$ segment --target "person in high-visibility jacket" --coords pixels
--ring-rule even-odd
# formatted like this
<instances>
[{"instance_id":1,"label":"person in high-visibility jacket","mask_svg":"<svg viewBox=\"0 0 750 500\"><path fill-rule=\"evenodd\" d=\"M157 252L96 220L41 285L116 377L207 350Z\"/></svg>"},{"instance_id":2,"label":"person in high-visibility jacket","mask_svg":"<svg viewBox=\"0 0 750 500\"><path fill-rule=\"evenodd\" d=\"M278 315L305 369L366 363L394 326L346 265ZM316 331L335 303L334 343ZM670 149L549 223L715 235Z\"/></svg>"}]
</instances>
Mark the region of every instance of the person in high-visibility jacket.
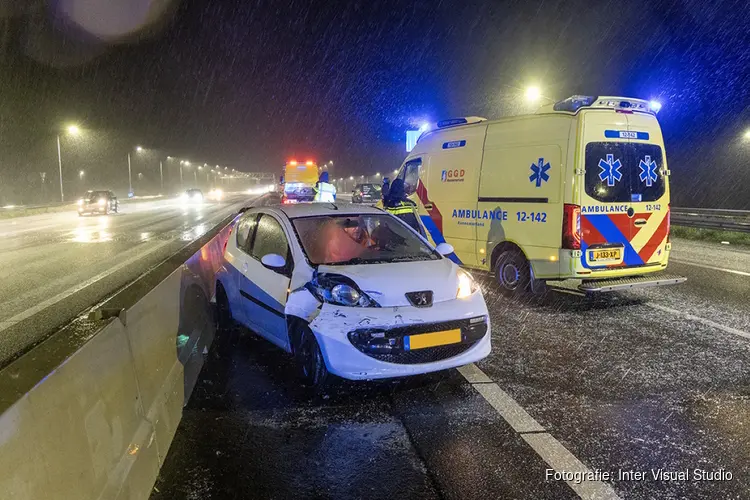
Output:
<instances>
[{"instance_id":1,"label":"person in high-visibility jacket","mask_svg":"<svg viewBox=\"0 0 750 500\"><path fill-rule=\"evenodd\" d=\"M407 198L404 187L404 180L397 178L390 185L387 196L384 201L384 209L389 213L401 219L423 236L426 236L418 215L416 204Z\"/></svg>"},{"instance_id":2,"label":"person in high-visibility jacket","mask_svg":"<svg viewBox=\"0 0 750 500\"><path fill-rule=\"evenodd\" d=\"M334 203L336 198L336 188L328 182L329 180L328 172L322 172L314 188L315 194L314 202L327 202Z\"/></svg>"}]
</instances>

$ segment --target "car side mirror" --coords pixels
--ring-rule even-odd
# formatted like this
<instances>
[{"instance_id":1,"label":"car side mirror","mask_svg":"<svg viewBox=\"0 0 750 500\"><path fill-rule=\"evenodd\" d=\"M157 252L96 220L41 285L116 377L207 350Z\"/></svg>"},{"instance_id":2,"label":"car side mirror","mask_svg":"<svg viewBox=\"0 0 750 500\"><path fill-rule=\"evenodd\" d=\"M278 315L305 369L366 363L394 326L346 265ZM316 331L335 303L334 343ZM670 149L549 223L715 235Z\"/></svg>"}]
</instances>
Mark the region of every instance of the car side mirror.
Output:
<instances>
[{"instance_id":1,"label":"car side mirror","mask_svg":"<svg viewBox=\"0 0 750 500\"><path fill-rule=\"evenodd\" d=\"M446 256L450 255L450 254L454 253L454 247L450 244L444 242L437 245L436 249L441 255Z\"/></svg>"},{"instance_id":2,"label":"car side mirror","mask_svg":"<svg viewBox=\"0 0 750 500\"><path fill-rule=\"evenodd\" d=\"M282 270L285 266L286 263L285 258L277 254L267 254L262 257L261 262L263 266L271 270L278 272Z\"/></svg>"}]
</instances>

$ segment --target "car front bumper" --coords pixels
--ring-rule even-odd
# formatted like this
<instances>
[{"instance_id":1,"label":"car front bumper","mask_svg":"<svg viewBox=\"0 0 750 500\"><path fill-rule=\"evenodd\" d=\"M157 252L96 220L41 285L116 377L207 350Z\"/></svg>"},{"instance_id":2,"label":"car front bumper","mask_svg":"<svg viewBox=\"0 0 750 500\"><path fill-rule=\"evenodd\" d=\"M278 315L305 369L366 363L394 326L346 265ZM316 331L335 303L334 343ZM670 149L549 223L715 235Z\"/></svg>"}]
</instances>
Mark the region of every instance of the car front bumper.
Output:
<instances>
[{"instance_id":1,"label":"car front bumper","mask_svg":"<svg viewBox=\"0 0 750 500\"><path fill-rule=\"evenodd\" d=\"M460 366L480 360L487 356L491 349L491 330L486 305L480 292L476 292L471 297L438 303L429 308L401 307L367 308L338 306L324 303L320 313L309 325L316 337L330 372L345 379L364 380L399 377L433 372ZM468 328L460 327L463 340L459 343L421 349L403 350L404 335L413 335L457 328L470 322L478 326L481 317L481 325L486 325L486 333L479 338L467 336ZM372 331L392 338L397 345L392 355L365 353L350 340L350 332Z\"/></svg>"}]
</instances>

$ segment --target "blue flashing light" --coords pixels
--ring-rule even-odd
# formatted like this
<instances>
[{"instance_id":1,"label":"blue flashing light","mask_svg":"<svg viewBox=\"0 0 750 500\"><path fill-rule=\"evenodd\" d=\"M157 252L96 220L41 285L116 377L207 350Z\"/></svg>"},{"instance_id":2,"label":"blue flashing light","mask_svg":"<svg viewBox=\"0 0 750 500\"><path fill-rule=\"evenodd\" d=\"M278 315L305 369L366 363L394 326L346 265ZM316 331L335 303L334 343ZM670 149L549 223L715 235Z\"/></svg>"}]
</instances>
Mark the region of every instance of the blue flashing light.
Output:
<instances>
[{"instance_id":1,"label":"blue flashing light","mask_svg":"<svg viewBox=\"0 0 750 500\"><path fill-rule=\"evenodd\" d=\"M654 100L650 100L649 103L650 110L654 112L655 114L659 112L662 106L661 102Z\"/></svg>"}]
</instances>

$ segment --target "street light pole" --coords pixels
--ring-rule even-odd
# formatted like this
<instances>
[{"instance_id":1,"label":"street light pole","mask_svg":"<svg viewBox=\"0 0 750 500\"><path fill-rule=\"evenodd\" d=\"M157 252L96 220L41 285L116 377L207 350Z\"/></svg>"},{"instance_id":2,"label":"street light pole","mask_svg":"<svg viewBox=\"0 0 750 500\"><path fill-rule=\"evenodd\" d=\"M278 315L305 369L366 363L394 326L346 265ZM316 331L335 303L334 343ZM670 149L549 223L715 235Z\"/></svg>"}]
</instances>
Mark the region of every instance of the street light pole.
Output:
<instances>
[{"instance_id":1,"label":"street light pole","mask_svg":"<svg viewBox=\"0 0 750 500\"><path fill-rule=\"evenodd\" d=\"M160 161L160 180L161 190L162 192L164 187L163 182L163 165L161 159Z\"/></svg>"},{"instance_id":2,"label":"street light pole","mask_svg":"<svg viewBox=\"0 0 750 500\"><path fill-rule=\"evenodd\" d=\"M61 154L60 137L58 133L57 138L57 143L58 161L59 171L60 187L61 203L64 203L63 182L62 175L62 171Z\"/></svg>"},{"instance_id":3,"label":"street light pole","mask_svg":"<svg viewBox=\"0 0 750 500\"><path fill-rule=\"evenodd\" d=\"M129 195L133 192L132 187L132 182L131 161L131 156L129 151L127 155L128 165L129 185Z\"/></svg>"}]
</instances>

